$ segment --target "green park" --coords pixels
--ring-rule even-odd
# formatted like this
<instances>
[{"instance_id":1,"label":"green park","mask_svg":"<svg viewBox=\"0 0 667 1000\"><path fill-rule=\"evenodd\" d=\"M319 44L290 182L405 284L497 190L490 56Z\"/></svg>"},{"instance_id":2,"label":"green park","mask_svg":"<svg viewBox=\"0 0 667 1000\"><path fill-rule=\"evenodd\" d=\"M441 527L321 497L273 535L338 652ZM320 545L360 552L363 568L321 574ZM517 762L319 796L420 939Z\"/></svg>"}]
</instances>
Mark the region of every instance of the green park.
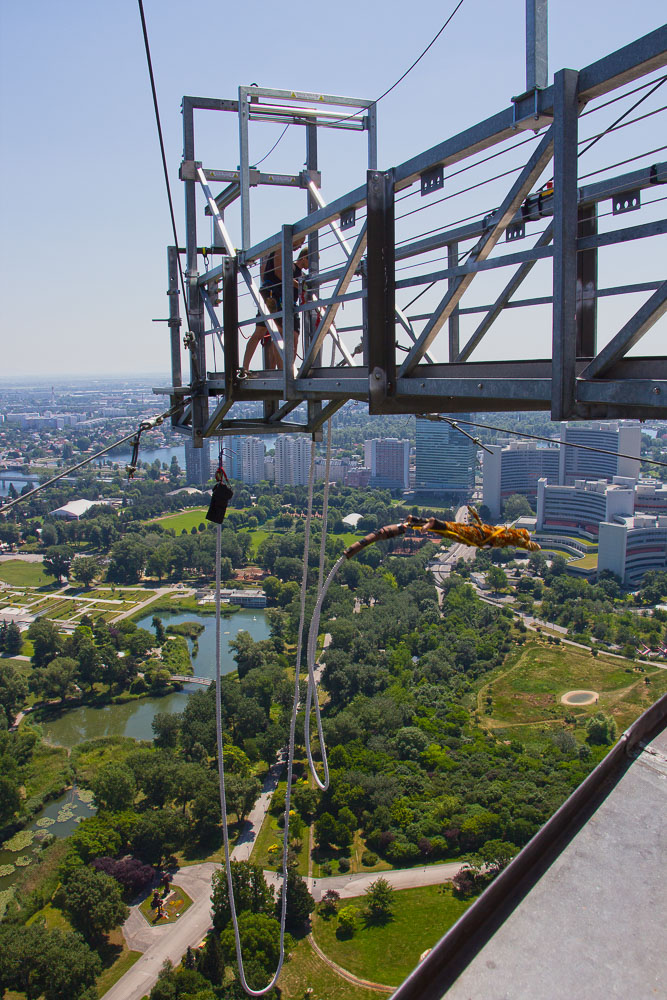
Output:
<instances>
[{"instance_id":1,"label":"green park","mask_svg":"<svg viewBox=\"0 0 667 1000\"><path fill-rule=\"evenodd\" d=\"M290 956L279 981L285 998L301 998L308 988L334 1000L361 1000L376 994L361 981L395 986L482 890L488 880L521 848L605 754L618 733L667 687L667 670L635 655L639 641L658 646L665 630L663 612L653 607L667 592L667 579L657 575L633 596L608 579L594 585L567 575L562 556L518 562L481 552L473 564L458 563L437 592L427 568L437 549L423 538L410 553L384 542L343 565L324 608L319 641L322 710L332 784L321 794L308 777L302 726L297 732L288 857L294 903L289 914ZM29 710L16 732L0 732L4 785L0 901L6 913L0 931L15 948L19 930L48 935L54 950L83 933L77 959L82 984L94 982L100 994L139 958L119 932L128 906L140 906L147 926L187 919L188 894L175 887L161 917L150 907L156 874L223 860L213 687L178 693L170 676L190 674L210 629L213 604L198 604L214 573L215 537L200 508L160 510L155 487L144 485L145 499L117 515L103 509L75 525L54 525L41 562L2 561L2 606L35 617L27 629L1 628L0 693L6 716ZM221 679L230 841L233 849L288 729L300 611L305 489L291 489L288 510L268 484L230 510L221 533L223 580L232 587L264 587L269 607L233 625L234 608L225 609L225 643L230 669ZM352 492L343 499L332 490L331 526L324 546L327 567L355 537L408 513L380 493ZM216 907L216 931L164 980L170 987L232 985L235 975L227 909ZM377 880L397 869L414 871L416 886L394 891L387 913L370 911L367 896L313 902L304 879L367 877ZM42 736L78 713L135 710L148 712L139 739L120 732L59 746ZM286 784L281 780L259 825L245 880L281 868ZM247 933L266 944L254 973L258 981L270 972L278 914L267 887L259 908L244 915ZM419 886L420 872L443 863L464 871L453 883ZM347 531L340 514L348 507L363 514L356 534ZM488 576L492 600L471 584L472 571ZM595 694L588 703L568 704L562 698L581 689ZM66 794L90 804L67 809L59 803ZM261 638L244 632L259 617ZM526 627L522 614L550 622ZM312 561L308 582L315 584L318 566ZM319 524L311 548L319 550ZM28 995L16 987L11 1000Z\"/></svg>"}]
</instances>

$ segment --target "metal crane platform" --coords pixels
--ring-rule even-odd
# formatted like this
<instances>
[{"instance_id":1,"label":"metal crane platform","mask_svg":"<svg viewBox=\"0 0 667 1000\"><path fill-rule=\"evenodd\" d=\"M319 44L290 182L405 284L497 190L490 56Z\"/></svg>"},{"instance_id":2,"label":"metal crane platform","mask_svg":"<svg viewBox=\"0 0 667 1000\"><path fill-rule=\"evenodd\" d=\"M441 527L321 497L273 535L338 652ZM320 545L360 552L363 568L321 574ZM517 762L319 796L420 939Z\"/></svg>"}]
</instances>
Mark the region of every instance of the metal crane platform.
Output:
<instances>
[{"instance_id":1,"label":"metal crane platform","mask_svg":"<svg viewBox=\"0 0 667 1000\"><path fill-rule=\"evenodd\" d=\"M181 405L171 422L198 446L211 435L314 432L349 399L367 403L370 414L546 410L555 419L667 418L667 354L628 354L667 312L666 243L667 162L658 155L665 150L665 108L658 106L667 58L667 25L579 70L561 69L547 86L545 0L528 0L526 90L498 113L386 170L378 170L376 102L332 95L241 86L237 99L183 98L184 146L180 175L185 187L186 247L168 249L172 384L153 389ZM362 185L326 205L318 167L317 136L322 128L366 133L368 170ZM305 129L307 168L293 174L264 173L249 163L249 126L266 120ZM258 243L251 243L251 190L260 186L304 189L308 212ZM239 120L238 169L207 168L196 158L194 113L233 113ZM282 370L243 371L239 357L239 333L253 330L260 314L283 361ZM270 315L258 287L257 267L274 250L283 255L282 309ZM292 277L293 243L306 236L310 266L300 302L294 303ZM215 224L215 246L198 245L197 217L203 211ZM498 329L521 331L534 352L507 350L507 333L492 338ZM294 366L294 313L302 316L302 356ZM240 207L240 240L232 239L224 215ZM183 319L191 368L185 382L180 358ZM179 259L185 259L185 317L180 314ZM415 292L424 296L419 314L401 303ZM216 341L221 347L223 367L211 366ZM355 322L336 325L342 305ZM613 276L603 286L598 274ZM532 293L517 297L524 284Z\"/></svg>"}]
</instances>

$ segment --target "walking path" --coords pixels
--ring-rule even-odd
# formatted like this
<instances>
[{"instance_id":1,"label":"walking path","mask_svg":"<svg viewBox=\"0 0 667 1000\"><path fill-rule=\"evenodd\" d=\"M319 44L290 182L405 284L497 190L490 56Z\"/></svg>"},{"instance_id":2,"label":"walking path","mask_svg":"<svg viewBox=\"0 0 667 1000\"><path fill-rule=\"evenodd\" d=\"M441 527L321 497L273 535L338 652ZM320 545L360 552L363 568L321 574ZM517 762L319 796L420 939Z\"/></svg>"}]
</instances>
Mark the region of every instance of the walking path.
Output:
<instances>
[{"instance_id":1,"label":"walking path","mask_svg":"<svg viewBox=\"0 0 667 1000\"><path fill-rule=\"evenodd\" d=\"M132 907L123 932L129 948L143 952L141 957L104 996L106 1000L139 1000L150 991L165 960L178 964L188 946L195 947L202 941L211 925L210 903L212 875L222 867L218 863L204 862L179 869L174 875L173 883L184 889L194 902L176 923L159 926L149 925L136 906ZM440 883L452 878L460 868L460 863L447 863L427 867L306 879L310 890L317 903L329 889L334 889L344 898L360 896L380 874L396 889L400 889ZM267 775L261 793L252 810L232 854L232 860L248 860L285 764L284 749ZM267 882L279 889L282 882L280 873L265 871ZM343 977L356 984L391 992L380 984L367 984L348 973ZM329 962L342 976L345 971Z\"/></svg>"},{"instance_id":2,"label":"walking path","mask_svg":"<svg viewBox=\"0 0 667 1000\"><path fill-rule=\"evenodd\" d=\"M112 620L114 624L132 615L148 606L160 598L168 594L173 594L179 597L188 597L194 595L195 591L191 588L184 588L176 589L172 586L158 587L151 596L135 605L129 610L121 613Z\"/></svg>"},{"instance_id":3,"label":"walking path","mask_svg":"<svg viewBox=\"0 0 667 1000\"><path fill-rule=\"evenodd\" d=\"M165 960L178 965L188 946L195 947L202 941L211 925L210 901L212 875L222 867L212 861L180 868L174 875L173 882L184 889L193 900L193 904L176 923L153 927L148 924L136 905L131 908L130 915L122 929L129 948L143 952L141 957L104 996L106 1000L139 1000L150 991ZM262 791L250 814L237 843L231 853L232 859L239 861L248 860L256 837L260 829L284 766L285 757L283 750L265 779Z\"/></svg>"},{"instance_id":4,"label":"walking path","mask_svg":"<svg viewBox=\"0 0 667 1000\"><path fill-rule=\"evenodd\" d=\"M188 946L196 947L203 939L211 925L210 904L212 874L222 867L216 863L206 862L179 869L174 875L173 884L182 887L193 900L193 904L176 923L154 926L149 925L136 906L132 907L123 932L129 948L143 952L142 956L134 965L104 996L106 1000L139 1000L150 991L165 960L178 964ZM416 868L330 877L315 880L309 879L311 891L316 902L321 900L326 891L334 888L343 899L361 895L381 875L397 890L441 883L452 878L462 866L457 862ZM250 818L245 831L232 853L233 860L247 860L283 765L276 763ZM311 937L310 941L317 954L342 977L358 985L388 993L392 988L359 979L326 958ZM280 873L265 871L267 883L279 888L282 882Z\"/></svg>"},{"instance_id":5,"label":"walking path","mask_svg":"<svg viewBox=\"0 0 667 1000\"><path fill-rule=\"evenodd\" d=\"M316 902L320 901L326 892L331 889L336 890L343 899L362 895L371 884L379 877L386 879L394 889L398 890L442 883L453 878L462 866L459 861L421 867L326 877L310 880L309 888Z\"/></svg>"}]
</instances>

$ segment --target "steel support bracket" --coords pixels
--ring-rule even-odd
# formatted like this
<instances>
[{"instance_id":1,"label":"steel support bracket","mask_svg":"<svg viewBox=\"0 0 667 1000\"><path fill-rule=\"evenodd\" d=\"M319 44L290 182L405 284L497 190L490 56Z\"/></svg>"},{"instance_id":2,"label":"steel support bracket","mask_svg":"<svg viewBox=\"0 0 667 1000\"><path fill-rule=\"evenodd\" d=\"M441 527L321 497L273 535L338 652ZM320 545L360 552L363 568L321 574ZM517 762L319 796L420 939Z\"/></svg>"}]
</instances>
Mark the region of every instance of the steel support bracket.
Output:
<instances>
[{"instance_id":1,"label":"steel support bracket","mask_svg":"<svg viewBox=\"0 0 667 1000\"><path fill-rule=\"evenodd\" d=\"M300 187L307 190L309 187L311 180L320 189L322 185L322 178L321 171L310 169L312 170L303 169L299 175Z\"/></svg>"},{"instance_id":2,"label":"steel support bracket","mask_svg":"<svg viewBox=\"0 0 667 1000\"><path fill-rule=\"evenodd\" d=\"M630 190L614 195L612 199L612 215L618 215L639 210L641 207L641 190L638 188Z\"/></svg>"},{"instance_id":3,"label":"steel support bracket","mask_svg":"<svg viewBox=\"0 0 667 1000\"><path fill-rule=\"evenodd\" d=\"M541 109L541 95L544 90L540 87L536 87L522 94L512 97L513 113L512 127L517 130L530 130L537 131L553 123L553 113L544 113ZM527 115L520 115L519 109L522 103L532 98L533 108L531 113Z\"/></svg>"}]
</instances>

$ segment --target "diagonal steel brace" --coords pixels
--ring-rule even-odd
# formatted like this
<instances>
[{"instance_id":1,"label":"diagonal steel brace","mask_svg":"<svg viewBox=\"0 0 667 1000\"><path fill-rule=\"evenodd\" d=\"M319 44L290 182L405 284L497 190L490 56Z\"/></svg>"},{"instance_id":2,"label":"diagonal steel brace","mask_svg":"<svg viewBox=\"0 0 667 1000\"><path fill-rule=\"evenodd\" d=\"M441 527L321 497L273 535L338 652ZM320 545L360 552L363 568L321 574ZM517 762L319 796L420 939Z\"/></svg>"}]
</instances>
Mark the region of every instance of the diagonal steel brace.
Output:
<instances>
[{"instance_id":1,"label":"diagonal steel brace","mask_svg":"<svg viewBox=\"0 0 667 1000\"><path fill-rule=\"evenodd\" d=\"M460 362L468 359L514 294L527 277L537 261L536 259L524 262L517 270L468 341L454 360ZM533 250L547 245L553 240L553 225L551 221L535 243Z\"/></svg>"},{"instance_id":2,"label":"diagonal steel brace","mask_svg":"<svg viewBox=\"0 0 667 1000\"><path fill-rule=\"evenodd\" d=\"M267 318L270 314L264 302L257 286L246 265L241 265L239 269L260 313L264 318L265 325L269 331L281 358L284 358L283 341L279 330L274 320ZM203 169L197 165L197 172L198 178L217 227L229 256L236 257L236 251L221 216L216 202L206 181Z\"/></svg>"},{"instance_id":3,"label":"diagonal steel brace","mask_svg":"<svg viewBox=\"0 0 667 1000\"><path fill-rule=\"evenodd\" d=\"M531 188L551 158L553 146L553 131L551 127L544 136L510 189L498 210L494 213L492 226L486 234L482 236L470 257L471 264L483 261L489 256ZM417 342L408 355L399 371L399 377L405 377L411 373L423 357L440 330L455 308L475 276L474 271L461 276L453 282L423 330Z\"/></svg>"}]
</instances>

